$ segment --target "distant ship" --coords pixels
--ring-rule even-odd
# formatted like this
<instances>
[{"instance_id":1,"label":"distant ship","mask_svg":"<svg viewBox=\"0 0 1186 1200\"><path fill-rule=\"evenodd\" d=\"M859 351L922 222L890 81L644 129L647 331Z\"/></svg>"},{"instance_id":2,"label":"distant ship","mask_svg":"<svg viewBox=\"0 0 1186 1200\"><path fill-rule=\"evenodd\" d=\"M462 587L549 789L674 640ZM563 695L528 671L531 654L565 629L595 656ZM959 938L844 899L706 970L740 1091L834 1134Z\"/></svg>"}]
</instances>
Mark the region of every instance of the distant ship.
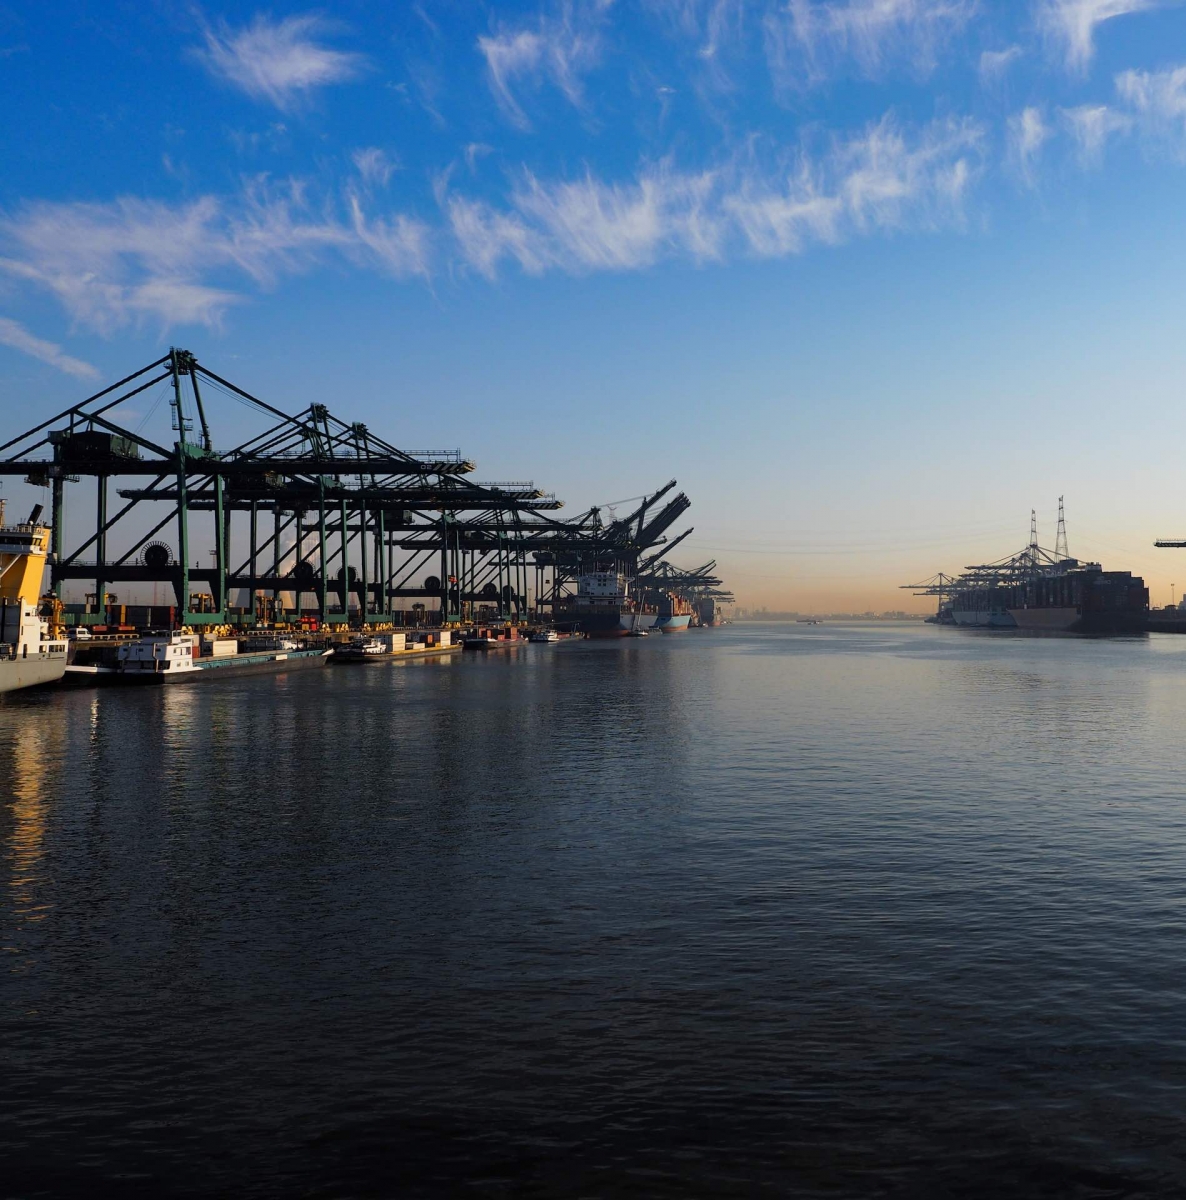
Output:
<instances>
[{"instance_id":1,"label":"distant ship","mask_svg":"<svg viewBox=\"0 0 1186 1200\"><path fill-rule=\"evenodd\" d=\"M654 628L664 633L682 632L689 628L693 613L692 605L682 597L670 592L663 592L654 597L657 601L656 607L658 611L654 623Z\"/></svg>"},{"instance_id":2,"label":"distant ship","mask_svg":"<svg viewBox=\"0 0 1186 1200\"><path fill-rule=\"evenodd\" d=\"M28 521L10 526L4 522L4 502L0 499L0 693L57 682L63 678L68 660L67 641L51 637L47 621L39 615L39 601L51 530L40 523L42 505L35 505Z\"/></svg>"},{"instance_id":3,"label":"distant ship","mask_svg":"<svg viewBox=\"0 0 1186 1200\"><path fill-rule=\"evenodd\" d=\"M1061 575L1037 578L1010 588L1008 613L1019 629L1119 634L1143 632L1147 626L1149 595L1142 578L1125 571L1103 571L1099 564L1086 564L1082 568L1069 570Z\"/></svg>"},{"instance_id":4,"label":"distant ship","mask_svg":"<svg viewBox=\"0 0 1186 1200\"><path fill-rule=\"evenodd\" d=\"M955 590L950 597L950 621L959 626L1105 634L1135 633L1145 631L1148 612L1148 591L1142 578L1125 571L1104 571L1099 563L1080 564L1074 559L1066 561L1065 569L1014 583Z\"/></svg>"}]
</instances>

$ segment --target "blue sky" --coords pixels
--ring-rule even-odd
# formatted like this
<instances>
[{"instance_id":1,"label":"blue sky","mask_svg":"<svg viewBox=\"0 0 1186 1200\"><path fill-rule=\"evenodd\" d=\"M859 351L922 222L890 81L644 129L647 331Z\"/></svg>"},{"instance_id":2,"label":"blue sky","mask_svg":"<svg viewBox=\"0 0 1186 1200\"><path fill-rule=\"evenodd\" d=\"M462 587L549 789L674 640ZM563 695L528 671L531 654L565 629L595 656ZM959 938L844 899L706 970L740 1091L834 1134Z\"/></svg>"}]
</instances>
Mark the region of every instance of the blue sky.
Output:
<instances>
[{"instance_id":1,"label":"blue sky","mask_svg":"<svg viewBox=\"0 0 1186 1200\"><path fill-rule=\"evenodd\" d=\"M410 450L461 446L487 479L532 479L565 497L570 511L639 494L675 476L692 497L695 534L676 555L685 566L714 556L743 601L781 607L891 607L906 602L892 584L1020 548L1035 505L1050 545L1057 495L1066 494L1072 553L1144 572L1163 601L1179 560L1150 546L1154 535L1186 531L1179 462L1186 432L1181 395L1186 159L1186 5L1154 0L592 0L586 3L344 3L322 8L104 2L0 5L0 155L0 424L11 431L177 345L271 401L295 409L320 399ZM246 415L237 406L215 416L216 439L232 445Z\"/></svg>"}]
</instances>

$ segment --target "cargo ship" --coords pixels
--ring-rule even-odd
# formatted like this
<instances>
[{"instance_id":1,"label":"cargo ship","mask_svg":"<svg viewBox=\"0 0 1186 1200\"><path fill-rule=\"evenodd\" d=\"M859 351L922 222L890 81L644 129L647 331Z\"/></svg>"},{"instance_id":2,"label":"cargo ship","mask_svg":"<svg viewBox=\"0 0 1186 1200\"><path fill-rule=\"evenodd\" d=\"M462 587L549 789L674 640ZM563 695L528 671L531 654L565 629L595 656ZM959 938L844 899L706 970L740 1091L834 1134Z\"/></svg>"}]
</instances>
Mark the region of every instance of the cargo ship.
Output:
<instances>
[{"instance_id":1,"label":"cargo ship","mask_svg":"<svg viewBox=\"0 0 1186 1200\"><path fill-rule=\"evenodd\" d=\"M949 607L950 622L958 626L994 628L1016 628L1016 623L1009 611L1008 589L994 586L966 588L953 594Z\"/></svg>"},{"instance_id":2,"label":"cargo ship","mask_svg":"<svg viewBox=\"0 0 1186 1200\"><path fill-rule=\"evenodd\" d=\"M1142 578L1125 571L1103 571L1100 564L1090 563L1056 576L1038 577L1009 589L1008 613L1018 629L1076 632L1094 634L1143 633L1147 627L1149 594Z\"/></svg>"},{"instance_id":3,"label":"cargo ship","mask_svg":"<svg viewBox=\"0 0 1186 1200\"><path fill-rule=\"evenodd\" d=\"M978 586L954 590L938 621L946 624L946 614L956 626L1097 634L1142 633L1147 627L1148 591L1142 578L1125 571L1104 571L1099 563L1081 564L1075 560L1066 560L1055 570L1033 574L1031 578L986 587Z\"/></svg>"},{"instance_id":4,"label":"cargo ship","mask_svg":"<svg viewBox=\"0 0 1186 1200\"><path fill-rule=\"evenodd\" d=\"M693 613L692 605L682 597L672 592L648 593L646 599L653 601L657 611L653 628L666 634L688 630Z\"/></svg>"},{"instance_id":5,"label":"cargo ship","mask_svg":"<svg viewBox=\"0 0 1186 1200\"><path fill-rule=\"evenodd\" d=\"M50 529L39 522L43 507L35 505L27 521L9 526L4 520L4 501L0 499L0 692L8 692L53 683L62 679L68 663L68 643L51 635L48 621L39 614L40 593L49 545Z\"/></svg>"},{"instance_id":6,"label":"cargo ship","mask_svg":"<svg viewBox=\"0 0 1186 1200\"><path fill-rule=\"evenodd\" d=\"M723 610L717 603L715 598L710 596L699 599L695 606L699 627L706 628L715 628L723 626L727 623Z\"/></svg>"},{"instance_id":7,"label":"cargo ship","mask_svg":"<svg viewBox=\"0 0 1186 1200\"><path fill-rule=\"evenodd\" d=\"M940 573L920 584L902 585L917 595L938 595L940 607L930 623L966 627L1097 634L1141 633L1148 629L1149 596L1143 578L1126 571L1104 571L1100 563L1079 561L1069 555L1063 501L1060 496L1057 537L1053 553L1038 544L1036 512L1031 511L1029 544L1021 551L991 563L969 567L958 579Z\"/></svg>"},{"instance_id":8,"label":"cargo ship","mask_svg":"<svg viewBox=\"0 0 1186 1200\"><path fill-rule=\"evenodd\" d=\"M555 628L563 632L578 632L592 638L623 637L635 630L650 631L656 624L659 614L631 595L629 581L624 573L612 571L598 571L580 575L577 592L561 601L556 608Z\"/></svg>"}]
</instances>

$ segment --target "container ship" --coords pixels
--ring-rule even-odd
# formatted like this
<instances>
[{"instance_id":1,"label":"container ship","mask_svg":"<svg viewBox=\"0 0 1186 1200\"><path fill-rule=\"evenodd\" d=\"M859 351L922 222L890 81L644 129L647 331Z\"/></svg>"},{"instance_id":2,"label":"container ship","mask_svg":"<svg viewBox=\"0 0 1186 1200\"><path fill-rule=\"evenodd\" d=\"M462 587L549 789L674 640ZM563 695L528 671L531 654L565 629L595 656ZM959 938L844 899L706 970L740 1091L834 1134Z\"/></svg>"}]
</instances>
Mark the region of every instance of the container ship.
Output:
<instances>
[{"instance_id":1,"label":"container ship","mask_svg":"<svg viewBox=\"0 0 1186 1200\"><path fill-rule=\"evenodd\" d=\"M36 504L26 522L8 526L4 519L4 501L0 499L0 693L57 682L63 678L68 660L67 641L50 636L49 622L39 614L39 601L51 530L40 522L42 507Z\"/></svg>"},{"instance_id":2,"label":"container ship","mask_svg":"<svg viewBox=\"0 0 1186 1200\"><path fill-rule=\"evenodd\" d=\"M1135 633L1145 631L1148 613L1148 591L1142 578L1125 571L1104 571L1098 563L1081 564L1071 559L1061 571L1042 574L1015 583L954 589L946 609L951 623L960 626L1108 634ZM939 623L947 623L941 614Z\"/></svg>"},{"instance_id":3,"label":"container ship","mask_svg":"<svg viewBox=\"0 0 1186 1200\"><path fill-rule=\"evenodd\" d=\"M1008 589L1008 613L1018 629L1050 630L1102 634L1139 633L1146 629L1150 596L1142 578L1125 571L1104 571L1099 564L1087 564L1059 575L1038 577Z\"/></svg>"},{"instance_id":4,"label":"container ship","mask_svg":"<svg viewBox=\"0 0 1186 1200\"><path fill-rule=\"evenodd\" d=\"M591 638L622 637L635 630L649 632L656 624L660 614L631 595L628 577L622 572L600 571L580 575L577 592L557 604L555 626L560 632L580 632Z\"/></svg>"},{"instance_id":5,"label":"container ship","mask_svg":"<svg viewBox=\"0 0 1186 1200\"><path fill-rule=\"evenodd\" d=\"M1037 544L1036 519L1032 513L1030 544L1021 552L993 563L968 568L958 579L940 574L923 584L905 585L917 594L937 595L941 603L932 623L971 627L1093 634L1137 634L1147 629L1149 597L1143 578L1126 571L1105 571L1099 563L1081 562L1067 553L1065 526L1060 499L1059 532L1053 554Z\"/></svg>"},{"instance_id":6,"label":"container ship","mask_svg":"<svg viewBox=\"0 0 1186 1200\"><path fill-rule=\"evenodd\" d=\"M663 592L657 594L647 593L645 599L654 601L656 612L654 628L665 633L681 632L688 629L694 612L693 607L686 599L674 593Z\"/></svg>"}]
</instances>

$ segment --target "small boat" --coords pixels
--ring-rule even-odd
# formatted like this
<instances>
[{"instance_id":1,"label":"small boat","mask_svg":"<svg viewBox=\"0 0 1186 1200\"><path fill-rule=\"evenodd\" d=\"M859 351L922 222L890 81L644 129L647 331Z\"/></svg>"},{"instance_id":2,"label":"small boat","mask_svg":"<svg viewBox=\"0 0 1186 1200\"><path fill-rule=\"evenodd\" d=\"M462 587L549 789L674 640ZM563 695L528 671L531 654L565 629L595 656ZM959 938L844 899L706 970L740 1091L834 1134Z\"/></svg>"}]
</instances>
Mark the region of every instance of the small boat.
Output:
<instances>
[{"instance_id":1,"label":"small boat","mask_svg":"<svg viewBox=\"0 0 1186 1200\"><path fill-rule=\"evenodd\" d=\"M477 635L466 636L462 640L462 645L465 650L487 650L498 645L498 640L492 637Z\"/></svg>"},{"instance_id":2,"label":"small boat","mask_svg":"<svg viewBox=\"0 0 1186 1200\"><path fill-rule=\"evenodd\" d=\"M558 632L553 629L543 629L533 631L529 634L527 640L532 643L541 644L548 644L558 642L561 640Z\"/></svg>"},{"instance_id":3,"label":"small boat","mask_svg":"<svg viewBox=\"0 0 1186 1200\"><path fill-rule=\"evenodd\" d=\"M625 637L644 638L648 636L648 630L640 628L632 628L626 632Z\"/></svg>"}]
</instances>

